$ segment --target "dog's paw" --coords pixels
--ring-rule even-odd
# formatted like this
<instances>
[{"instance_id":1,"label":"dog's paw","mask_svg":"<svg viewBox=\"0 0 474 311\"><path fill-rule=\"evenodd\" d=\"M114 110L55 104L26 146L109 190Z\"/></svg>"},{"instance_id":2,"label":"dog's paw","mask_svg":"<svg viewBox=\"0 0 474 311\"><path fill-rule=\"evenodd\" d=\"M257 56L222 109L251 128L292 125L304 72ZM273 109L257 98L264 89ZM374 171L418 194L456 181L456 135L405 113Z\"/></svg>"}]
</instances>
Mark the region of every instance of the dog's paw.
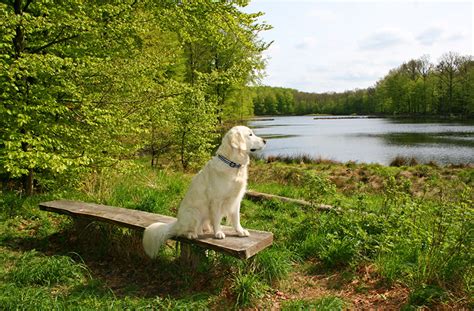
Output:
<instances>
[{"instance_id":1,"label":"dog's paw","mask_svg":"<svg viewBox=\"0 0 474 311\"><path fill-rule=\"evenodd\" d=\"M224 239L225 237L225 236L224 232L220 231L219 231L215 233L214 237L218 239Z\"/></svg>"},{"instance_id":2,"label":"dog's paw","mask_svg":"<svg viewBox=\"0 0 474 311\"><path fill-rule=\"evenodd\" d=\"M243 229L240 231L238 231L238 235L241 237L248 237L250 235L248 231L249 230Z\"/></svg>"},{"instance_id":3,"label":"dog's paw","mask_svg":"<svg viewBox=\"0 0 474 311\"><path fill-rule=\"evenodd\" d=\"M186 235L187 238L190 239L196 239L198 238L198 234L192 232L188 232Z\"/></svg>"}]
</instances>

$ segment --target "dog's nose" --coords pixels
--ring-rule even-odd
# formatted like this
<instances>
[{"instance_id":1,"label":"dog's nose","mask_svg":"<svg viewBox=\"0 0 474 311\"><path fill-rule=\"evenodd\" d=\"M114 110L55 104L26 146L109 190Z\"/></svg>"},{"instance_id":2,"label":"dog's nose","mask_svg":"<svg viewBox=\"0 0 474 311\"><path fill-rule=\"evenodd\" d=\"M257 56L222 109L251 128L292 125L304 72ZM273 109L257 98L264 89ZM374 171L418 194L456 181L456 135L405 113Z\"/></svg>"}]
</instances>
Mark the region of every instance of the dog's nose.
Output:
<instances>
[{"instance_id":1,"label":"dog's nose","mask_svg":"<svg viewBox=\"0 0 474 311\"><path fill-rule=\"evenodd\" d=\"M264 139L263 138L263 143L266 144L266 140Z\"/></svg>"}]
</instances>

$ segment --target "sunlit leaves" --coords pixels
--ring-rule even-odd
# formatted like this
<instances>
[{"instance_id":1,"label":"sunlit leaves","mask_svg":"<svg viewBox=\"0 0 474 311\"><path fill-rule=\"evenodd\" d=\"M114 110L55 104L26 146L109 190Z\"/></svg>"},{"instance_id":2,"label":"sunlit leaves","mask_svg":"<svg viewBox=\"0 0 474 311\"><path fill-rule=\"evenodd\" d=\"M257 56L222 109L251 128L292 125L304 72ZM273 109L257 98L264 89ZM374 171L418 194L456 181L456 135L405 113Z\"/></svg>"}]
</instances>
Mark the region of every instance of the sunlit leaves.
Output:
<instances>
[{"instance_id":1,"label":"sunlit leaves","mask_svg":"<svg viewBox=\"0 0 474 311\"><path fill-rule=\"evenodd\" d=\"M112 165L121 159L129 158L147 145L156 146L172 155L185 168L201 162L208 156L215 142L217 123L235 114L224 115L227 106L235 105L238 100L246 99L246 115L250 112L250 99L238 94L262 67L260 52L266 47L255 35L268 26L256 24L257 14L243 14L236 5L245 5L247 1L122 1L67 1L45 0L35 1L15 0L21 4L15 9L13 3L0 3L0 127L0 174L13 178L33 174L67 174L72 181L78 176L76 172Z\"/></svg>"}]
</instances>

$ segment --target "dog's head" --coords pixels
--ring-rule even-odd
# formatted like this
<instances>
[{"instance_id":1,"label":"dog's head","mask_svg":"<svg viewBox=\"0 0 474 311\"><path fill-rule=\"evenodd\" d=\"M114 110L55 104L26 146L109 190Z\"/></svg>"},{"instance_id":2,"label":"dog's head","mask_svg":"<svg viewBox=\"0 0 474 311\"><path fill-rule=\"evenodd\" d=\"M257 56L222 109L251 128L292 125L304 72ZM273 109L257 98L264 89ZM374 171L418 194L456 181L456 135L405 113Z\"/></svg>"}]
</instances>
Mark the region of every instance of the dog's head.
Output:
<instances>
[{"instance_id":1,"label":"dog's head","mask_svg":"<svg viewBox=\"0 0 474 311\"><path fill-rule=\"evenodd\" d=\"M227 149L237 150L238 152L242 153L247 153L252 152L263 149L266 143L265 140L255 135L253 131L247 127L243 126L235 126L228 131L224 137L223 142L223 148ZM232 151L228 150L228 154Z\"/></svg>"}]
</instances>

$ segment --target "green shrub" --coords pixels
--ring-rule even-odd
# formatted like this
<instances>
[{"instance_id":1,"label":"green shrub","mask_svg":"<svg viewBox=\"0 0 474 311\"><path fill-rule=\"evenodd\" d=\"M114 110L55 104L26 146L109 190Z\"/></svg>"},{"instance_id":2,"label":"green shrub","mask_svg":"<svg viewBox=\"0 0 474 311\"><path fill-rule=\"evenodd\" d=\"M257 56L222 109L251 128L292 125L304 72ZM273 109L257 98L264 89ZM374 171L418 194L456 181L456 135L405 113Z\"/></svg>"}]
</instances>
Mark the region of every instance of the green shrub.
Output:
<instances>
[{"instance_id":1,"label":"green shrub","mask_svg":"<svg viewBox=\"0 0 474 311\"><path fill-rule=\"evenodd\" d=\"M324 234L320 233L318 234L309 235L307 239L301 244L301 252L306 257L311 257L320 259L325 266L329 268L335 268L350 265L356 255L357 250L354 246L354 242L350 239L331 234Z\"/></svg>"},{"instance_id":2,"label":"green shrub","mask_svg":"<svg viewBox=\"0 0 474 311\"><path fill-rule=\"evenodd\" d=\"M322 198L328 196L333 196L336 192L336 188L334 184L325 176L311 172L305 172L302 177L302 181L304 186L305 193L305 197L308 199L311 204L317 204L323 202Z\"/></svg>"},{"instance_id":3,"label":"green shrub","mask_svg":"<svg viewBox=\"0 0 474 311\"><path fill-rule=\"evenodd\" d=\"M378 268L378 271L380 274L388 284L392 284L396 281L400 279L404 274L407 266L407 262L403 256L398 255L390 253L385 254L381 255L376 259L375 263Z\"/></svg>"},{"instance_id":4,"label":"green shrub","mask_svg":"<svg viewBox=\"0 0 474 311\"><path fill-rule=\"evenodd\" d=\"M467 269L474 258L472 254L473 244L472 234L473 222L472 203L465 190L459 194L458 202L446 201L442 200L438 202L415 200L407 203L402 211L398 211L396 226L392 226L385 240L384 248L379 254L376 263L382 276L391 282L398 280L414 288L431 285L437 285L456 290L462 288L467 288L466 284L472 280L472 270Z\"/></svg>"}]
</instances>

